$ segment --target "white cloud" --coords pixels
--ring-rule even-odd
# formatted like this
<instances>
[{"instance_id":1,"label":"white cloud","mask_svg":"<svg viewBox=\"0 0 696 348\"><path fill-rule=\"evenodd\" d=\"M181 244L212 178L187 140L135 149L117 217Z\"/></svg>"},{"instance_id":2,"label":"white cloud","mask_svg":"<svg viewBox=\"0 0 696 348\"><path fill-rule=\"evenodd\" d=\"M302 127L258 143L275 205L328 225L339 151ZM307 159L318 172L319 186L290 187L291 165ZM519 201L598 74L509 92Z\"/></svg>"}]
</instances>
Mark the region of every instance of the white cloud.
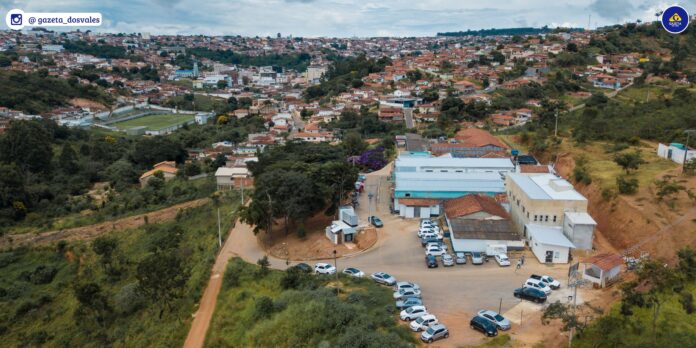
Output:
<instances>
[{"instance_id":1,"label":"white cloud","mask_svg":"<svg viewBox=\"0 0 696 348\"><path fill-rule=\"evenodd\" d=\"M429 0L413 1L395 0L371 1L351 0L103 0L12 0L8 2L0 0L0 13L15 8L36 12L102 12L105 23L98 31L159 33L166 34L224 34L257 36L274 35L278 32L298 36L371 36L388 34L396 36L429 36L439 32L471 29L555 25L585 26L589 15L600 26L638 19L651 20L655 9L667 6L665 2L656 3L649 0L559 0L552 2L545 0L490 0L485 2L466 0ZM696 0L683 0L688 11L696 13Z\"/></svg>"}]
</instances>

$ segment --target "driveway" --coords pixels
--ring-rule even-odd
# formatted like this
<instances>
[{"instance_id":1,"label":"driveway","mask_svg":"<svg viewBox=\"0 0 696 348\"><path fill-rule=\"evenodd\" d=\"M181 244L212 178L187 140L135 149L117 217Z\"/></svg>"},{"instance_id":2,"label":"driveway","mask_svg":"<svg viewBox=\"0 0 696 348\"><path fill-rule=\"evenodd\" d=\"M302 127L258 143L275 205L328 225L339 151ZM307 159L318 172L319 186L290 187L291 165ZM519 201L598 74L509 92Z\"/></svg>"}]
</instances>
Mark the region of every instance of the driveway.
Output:
<instances>
[{"instance_id":1,"label":"driveway","mask_svg":"<svg viewBox=\"0 0 696 348\"><path fill-rule=\"evenodd\" d=\"M435 269L427 269L424 260L425 254L416 235L419 221L415 219L407 220L389 213L390 192L389 167L367 175L365 192L360 196L357 211L362 224L366 222L370 207L368 193L373 193L372 212L383 220L385 228L377 229L379 240L374 247L360 254L338 259L338 268L357 267L368 275L377 271L389 272L399 280L413 281L419 284L423 292L423 300L428 310L450 328L450 339L438 342L438 346L455 346L469 344L480 344L486 340L483 335L470 329L468 325L470 319L480 309L498 310L500 305L502 314L513 322L512 334L523 329L519 326L522 321L525 330L531 330L532 326L540 326L538 315L543 306L516 299L512 296L513 289L518 287L533 273L548 274L560 280L564 288L553 293L550 300L568 301L567 296L570 291L565 287L567 282L567 265L551 266L542 265L529 253L525 254L526 262L521 270L515 272L515 267L500 268L494 260L479 266L469 263L446 268L441 265ZM231 232L230 239L237 242L233 244L234 252L249 262L255 263L264 253L248 228L236 228ZM287 267L284 260L271 258L272 267L282 269ZM513 265L519 255L510 255ZM333 264L333 259L325 261Z\"/></svg>"}]
</instances>

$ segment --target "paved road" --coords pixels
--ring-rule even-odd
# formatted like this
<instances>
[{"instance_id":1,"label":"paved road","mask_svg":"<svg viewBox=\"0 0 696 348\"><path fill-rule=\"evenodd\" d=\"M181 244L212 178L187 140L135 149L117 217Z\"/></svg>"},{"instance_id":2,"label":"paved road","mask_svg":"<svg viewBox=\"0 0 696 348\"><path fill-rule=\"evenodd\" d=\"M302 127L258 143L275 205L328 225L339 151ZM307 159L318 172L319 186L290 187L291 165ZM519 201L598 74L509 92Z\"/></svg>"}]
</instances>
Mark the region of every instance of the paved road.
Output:
<instances>
[{"instance_id":1,"label":"paved road","mask_svg":"<svg viewBox=\"0 0 696 348\"><path fill-rule=\"evenodd\" d=\"M369 206L368 193L374 193L372 211L384 221L386 227L378 229L379 239L374 247L360 254L338 260L339 271L348 266L360 268L367 274L378 271L388 272L398 279L418 282L423 290L423 300L430 311L451 328L451 339L442 341L442 345L478 344L484 341L483 337L468 328L468 320L481 308L497 310L500 305L503 314L509 316L513 323L519 323L521 315L526 318L532 313L538 313L541 307L531 303L522 303L512 296L512 290L521 285L530 273L544 273L557 277L563 282L567 266L557 266L551 267L539 264L528 253L526 266L516 273L514 267L500 268L492 261L479 267L469 264L445 268L427 269L424 262L424 252L416 236L418 221L403 219L389 213L390 183L388 179L390 166L380 171L367 175L365 192L361 196L357 212L363 223L367 219ZM253 263L266 254L259 245L249 226L241 225L231 231L224 253L237 254L247 261ZM213 309L202 310L210 300L206 289L200 312L206 314L199 321L208 321ZM287 266L285 260L269 257L272 267L284 270ZM211 279L211 286L218 287L209 296L218 296L221 278ZM218 263L227 261L228 256L224 256L222 261L219 257L213 276L222 274L224 267L217 269ZM565 299L568 291L554 292L554 299ZM539 319L526 319L526 326L538 325ZM195 329L204 333L208 323ZM513 332L523 329L515 325ZM201 345L186 345L186 347L201 347Z\"/></svg>"},{"instance_id":2,"label":"paved road","mask_svg":"<svg viewBox=\"0 0 696 348\"><path fill-rule=\"evenodd\" d=\"M411 129L414 128L413 113L413 109L411 108L404 108L404 116L405 122L407 129Z\"/></svg>"}]
</instances>

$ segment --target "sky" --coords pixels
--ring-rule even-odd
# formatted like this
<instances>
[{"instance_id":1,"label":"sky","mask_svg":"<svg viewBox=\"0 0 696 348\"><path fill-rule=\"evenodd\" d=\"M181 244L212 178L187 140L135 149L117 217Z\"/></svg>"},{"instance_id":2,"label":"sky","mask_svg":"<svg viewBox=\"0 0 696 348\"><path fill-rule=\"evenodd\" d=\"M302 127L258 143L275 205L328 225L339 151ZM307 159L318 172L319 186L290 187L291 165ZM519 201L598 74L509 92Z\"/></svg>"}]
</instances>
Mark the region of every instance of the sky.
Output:
<instances>
[{"instance_id":1,"label":"sky","mask_svg":"<svg viewBox=\"0 0 696 348\"><path fill-rule=\"evenodd\" d=\"M656 11L678 3L692 15L696 14L696 0L682 0L678 2L640 0L380 0L128 0L0 0L0 18L4 19L6 11L17 8L27 12L101 12L104 24L91 30L118 33L147 32L153 34L183 34L262 36L288 35L308 37L434 36L437 32L492 28L558 26L587 27L589 22L591 28L637 20L651 21ZM8 28L2 19L0 29Z\"/></svg>"}]
</instances>

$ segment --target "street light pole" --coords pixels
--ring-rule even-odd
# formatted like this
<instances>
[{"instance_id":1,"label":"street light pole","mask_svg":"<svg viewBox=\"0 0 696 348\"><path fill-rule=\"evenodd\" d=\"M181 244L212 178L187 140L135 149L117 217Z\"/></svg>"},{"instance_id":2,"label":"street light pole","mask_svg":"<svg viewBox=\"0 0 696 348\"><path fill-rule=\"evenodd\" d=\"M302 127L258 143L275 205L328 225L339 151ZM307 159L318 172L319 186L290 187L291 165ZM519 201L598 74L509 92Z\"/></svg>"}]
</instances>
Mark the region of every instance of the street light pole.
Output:
<instances>
[{"instance_id":1,"label":"street light pole","mask_svg":"<svg viewBox=\"0 0 696 348\"><path fill-rule=\"evenodd\" d=\"M558 121L558 111L556 108L555 113L555 124L554 137L557 137Z\"/></svg>"},{"instance_id":2,"label":"street light pole","mask_svg":"<svg viewBox=\"0 0 696 348\"><path fill-rule=\"evenodd\" d=\"M218 233L219 247L223 246L222 245L221 236L221 227L220 214L220 210L218 206L217 211L218 229Z\"/></svg>"}]
</instances>

